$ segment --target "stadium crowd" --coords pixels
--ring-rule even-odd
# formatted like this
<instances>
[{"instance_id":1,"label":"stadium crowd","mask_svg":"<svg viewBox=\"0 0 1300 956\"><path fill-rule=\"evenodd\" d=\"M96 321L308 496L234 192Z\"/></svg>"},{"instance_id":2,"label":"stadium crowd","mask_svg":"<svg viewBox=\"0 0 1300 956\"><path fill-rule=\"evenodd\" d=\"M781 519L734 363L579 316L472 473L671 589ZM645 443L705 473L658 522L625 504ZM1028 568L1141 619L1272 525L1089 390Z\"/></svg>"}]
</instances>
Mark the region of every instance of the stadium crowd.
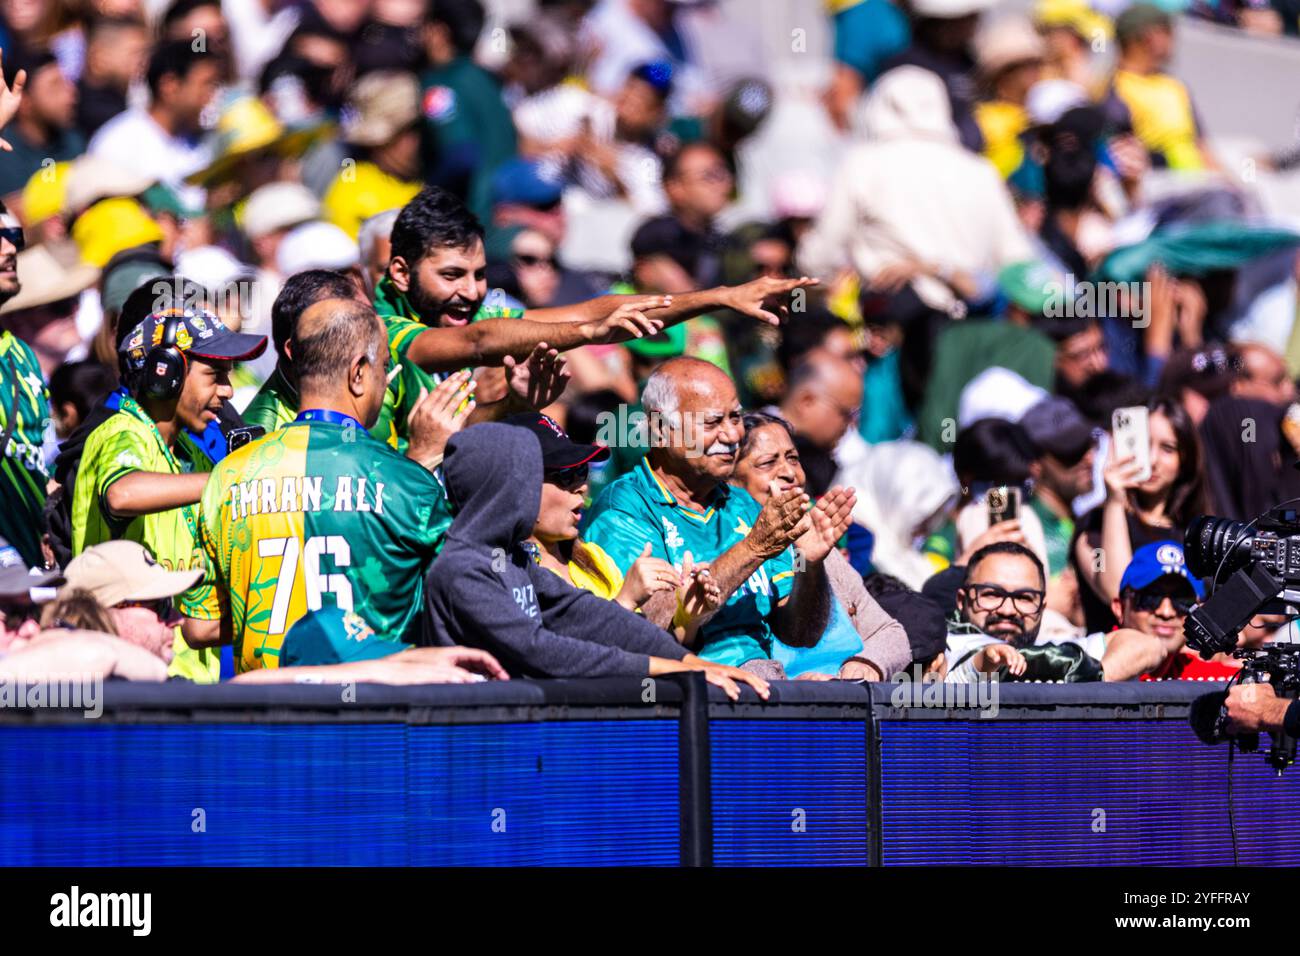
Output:
<instances>
[{"instance_id":1,"label":"stadium crowd","mask_svg":"<svg viewBox=\"0 0 1300 956\"><path fill-rule=\"evenodd\" d=\"M818 105L838 147L806 168L766 169L758 145L784 92L759 59L737 5L683 0L537 0L526 17L490 24L480 0L0 0L4 85L0 90L0 678L93 673L130 679L412 683L701 672L732 696L775 679L1116 680L1230 677L1234 659L1202 660L1185 646L1183 623L1206 589L1186 567L1182 534L1201 513L1245 519L1300 493L1300 327L1296 324L1299 234L1277 222L1216 154L1186 85L1170 72L1179 6L1042 0L1026 15L996 10L992 0L833 0L834 62ZM1252 29L1297 32L1293 4L1215 5L1212 15ZM1288 619L1261 615L1241 635L1243 647L1291 638ZM1143 410L1147 449L1122 444L1114 412ZM1258 162L1282 170L1296 161L1285 149Z\"/></svg>"}]
</instances>

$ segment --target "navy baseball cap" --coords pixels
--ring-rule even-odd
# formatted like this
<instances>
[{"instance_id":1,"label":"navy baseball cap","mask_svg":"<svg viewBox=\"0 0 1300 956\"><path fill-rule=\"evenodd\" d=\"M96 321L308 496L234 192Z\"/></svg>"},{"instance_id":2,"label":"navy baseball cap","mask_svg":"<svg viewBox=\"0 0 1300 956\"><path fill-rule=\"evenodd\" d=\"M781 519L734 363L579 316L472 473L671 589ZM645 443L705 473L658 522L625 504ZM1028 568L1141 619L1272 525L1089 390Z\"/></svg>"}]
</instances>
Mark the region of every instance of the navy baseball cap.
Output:
<instances>
[{"instance_id":1,"label":"navy baseball cap","mask_svg":"<svg viewBox=\"0 0 1300 956\"><path fill-rule=\"evenodd\" d=\"M602 461L610 457L609 449L601 445L588 445L574 442L559 424L548 416L537 412L529 412L510 416L502 420L504 424L527 428L537 436L542 451L544 471L550 472L573 468L594 461Z\"/></svg>"},{"instance_id":2,"label":"navy baseball cap","mask_svg":"<svg viewBox=\"0 0 1300 956\"><path fill-rule=\"evenodd\" d=\"M328 607L309 613L297 621L286 634L281 647L279 663L282 667L325 665L377 659L409 649L412 645L380 637L361 616L352 611L344 611L336 607Z\"/></svg>"},{"instance_id":3,"label":"navy baseball cap","mask_svg":"<svg viewBox=\"0 0 1300 956\"><path fill-rule=\"evenodd\" d=\"M1145 545L1137 550L1124 572L1120 584L1120 590L1143 590L1159 580L1165 575L1178 575L1186 580L1199 600L1204 599L1204 589L1201 581L1188 571L1182 546L1175 541L1162 541Z\"/></svg>"},{"instance_id":4,"label":"navy baseball cap","mask_svg":"<svg viewBox=\"0 0 1300 956\"><path fill-rule=\"evenodd\" d=\"M173 308L151 313L123 339L118 350L124 355L128 371L139 372L143 367L150 348L161 344L167 319L180 315L181 321L176 330L175 343L177 348L187 355L200 358L238 361L254 359L265 351L268 340L265 335L256 335L232 331L213 313L203 309Z\"/></svg>"}]
</instances>

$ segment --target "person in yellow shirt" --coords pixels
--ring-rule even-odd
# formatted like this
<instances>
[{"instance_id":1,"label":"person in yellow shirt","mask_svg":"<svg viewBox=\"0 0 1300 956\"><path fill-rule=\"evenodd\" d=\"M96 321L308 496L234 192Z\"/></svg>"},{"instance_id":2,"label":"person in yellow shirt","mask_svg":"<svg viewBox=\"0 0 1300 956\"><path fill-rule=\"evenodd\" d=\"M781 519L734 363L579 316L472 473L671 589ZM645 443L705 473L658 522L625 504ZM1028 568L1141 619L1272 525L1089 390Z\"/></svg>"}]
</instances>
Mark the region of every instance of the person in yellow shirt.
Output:
<instances>
[{"instance_id":1,"label":"person in yellow shirt","mask_svg":"<svg viewBox=\"0 0 1300 956\"><path fill-rule=\"evenodd\" d=\"M540 510L529 540L536 562L571 584L635 612L656 593L675 590L683 591L674 625L686 633L692 619L721 603L721 592L707 574L697 575L689 564L679 572L670 562L649 555L649 544L625 577L614 560L596 543L578 541L578 528L588 489L589 465L609 459L609 449L599 445L584 445L573 442L559 424L546 415L534 412L511 416L504 423L532 430L541 445L544 473Z\"/></svg>"},{"instance_id":2,"label":"person in yellow shirt","mask_svg":"<svg viewBox=\"0 0 1300 956\"><path fill-rule=\"evenodd\" d=\"M1164 72L1174 52L1173 20L1168 13L1149 3L1135 3L1117 18L1115 28L1120 50L1110 94L1105 105L1111 125L1117 128L1130 128L1147 150L1154 167L1185 171L1197 171L1216 168L1216 163L1206 149L1189 91L1181 81Z\"/></svg>"},{"instance_id":3,"label":"person in yellow shirt","mask_svg":"<svg viewBox=\"0 0 1300 956\"><path fill-rule=\"evenodd\" d=\"M343 229L353 240L357 239L362 223L374 215L406 205L420 190L420 120L418 84L413 75L393 71L368 73L355 87L342 129L343 137L355 150L327 189L322 199L322 211L325 219Z\"/></svg>"},{"instance_id":4,"label":"person in yellow shirt","mask_svg":"<svg viewBox=\"0 0 1300 956\"><path fill-rule=\"evenodd\" d=\"M975 107L975 117L983 135L985 157L992 162L1004 179L1010 177L1024 160L1023 133L1028 129L1030 121L1025 105L1029 90L1041 77L1045 53L1044 41L1026 17L1012 15L991 23L976 36L975 46L978 72L990 98Z\"/></svg>"}]
</instances>

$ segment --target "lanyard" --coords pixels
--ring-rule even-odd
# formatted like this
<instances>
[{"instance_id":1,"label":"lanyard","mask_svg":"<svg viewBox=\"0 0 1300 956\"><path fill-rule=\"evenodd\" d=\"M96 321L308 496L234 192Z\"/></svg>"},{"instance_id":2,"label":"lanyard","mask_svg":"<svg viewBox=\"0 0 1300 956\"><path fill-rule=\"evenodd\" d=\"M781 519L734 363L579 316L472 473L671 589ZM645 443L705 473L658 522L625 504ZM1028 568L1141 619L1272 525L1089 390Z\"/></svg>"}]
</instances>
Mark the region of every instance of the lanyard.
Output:
<instances>
[{"instance_id":1,"label":"lanyard","mask_svg":"<svg viewBox=\"0 0 1300 956\"><path fill-rule=\"evenodd\" d=\"M175 474L182 474L182 469L160 434L155 423L130 394L124 394L121 398L119 411L129 414L143 423L149 425L163 455ZM180 509L195 545L199 546L200 538L196 517L192 505L182 505Z\"/></svg>"},{"instance_id":2,"label":"lanyard","mask_svg":"<svg viewBox=\"0 0 1300 956\"><path fill-rule=\"evenodd\" d=\"M354 417L344 413L329 409L309 409L300 411L294 422L310 422L326 423L344 426L351 426L364 431L365 427Z\"/></svg>"}]
</instances>

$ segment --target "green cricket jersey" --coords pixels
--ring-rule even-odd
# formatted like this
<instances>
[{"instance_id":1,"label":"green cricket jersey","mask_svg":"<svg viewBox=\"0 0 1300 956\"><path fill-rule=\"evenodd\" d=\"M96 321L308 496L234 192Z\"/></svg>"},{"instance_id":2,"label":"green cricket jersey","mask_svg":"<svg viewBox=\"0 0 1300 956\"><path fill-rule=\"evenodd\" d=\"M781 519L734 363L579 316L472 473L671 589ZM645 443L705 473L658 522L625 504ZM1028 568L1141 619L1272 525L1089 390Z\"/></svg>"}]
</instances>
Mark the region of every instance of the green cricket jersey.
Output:
<instances>
[{"instance_id":1,"label":"green cricket jersey","mask_svg":"<svg viewBox=\"0 0 1300 956\"><path fill-rule=\"evenodd\" d=\"M377 284L374 303L377 314L385 324L388 333L391 362L395 365L400 364L401 370L390 386L393 396L393 422L403 450L406 442L406 419L422 387L430 391L450 373L429 373L406 359L409 348L418 335L431 327L420 319L404 294L397 290L387 276ZM490 289L474 318L475 322L490 318L522 318L526 310L512 304L508 296L501 289Z\"/></svg>"},{"instance_id":2,"label":"green cricket jersey","mask_svg":"<svg viewBox=\"0 0 1300 956\"><path fill-rule=\"evenodd\" d=\"M696 563L714 561L748 534L762 507L744 490L724 483L716 489L703 513L680 504L643 458L636 468L609 484L586 516L582 540L600 546L626 575L648 541L652 547L651 554L680 568L688 551ZM788 548L780 555L763 562L701 629L699 655L707 660L737 666L750 660L771 657L774 635L768 620L773 610L793 589L793 548Z\"/></svg>"},{"instance_id":3,"label":"green cricket jersey","mask_svg":"<svg viewBox=\"0 0 1300 956\"><path fill-rule=\"evenodd\" d=\"M0 331L0 436L13 421L14 427L8 444L0 453L0 497L5 503L0 509L0 535L16 549L29 567L43 567L44 561L40 544L48 476L42 444L51 419L48 391L37 359L31 347L8 331Z\"/></svg>"},{"instance_id":4,"label":"green cricket jersey","mask_svg":"<svg viewBox=\"0 0 1300 956\"><path fill-rule=\"evenodd\" d=\"M279 666L279 652L286 633L307 612L329 606L355 611L380 634L407 641L417 633L424 606L424 575L452 520L441 483L428 470L398 453L349 421L294 422L229 455L213 469L200 506L200 538L222 594L228 595L237 671ZM181 611L196 619L216 620L224 613L217 593L201 588L182 596Z\"/></svg>"},{"instance_id":5,"label":"green cricket jersey","mask_svg":"<svg viewBox=\"0 0 1300 956\"><path fill-rule=\"evenodd\" d=\"M206 559L198 544L197 507L190 506L133 517L115 516L107 506L106 493L114 482L135 471L175 474L210 470L213 463L186 440L178 440L175 453L168 448L153 421L132 397L123 396L119 410L87 435L74 488L72 507L72 551L75 556L91 546L115 539L133 540L147 547L168 570L207 569ZM220 677L220 657L216 649L191 649L177 629L169 673L203 683L215 683ZM211 592L212 576L207 573L194 592Z\"/></svg>"},{"instance_id":6,"label":"green cricket jersey","mask_svg":"<svg viewBox=\"0 0 1300 956\"><path fill-rule=\"evenodd\" d=\"M299 400L298 391L286 377L278 364L272 374L263 384L244 411L242 417L246 424L262 426L268 434L294 421L299 411ZM373 436L401 452L405 450L405 440L399 438L394 421L395 410L403 395L399 390L402 384L402 377L401 373L389 386L375 424L369 431Z\"/></svg>"}]
</instances>

